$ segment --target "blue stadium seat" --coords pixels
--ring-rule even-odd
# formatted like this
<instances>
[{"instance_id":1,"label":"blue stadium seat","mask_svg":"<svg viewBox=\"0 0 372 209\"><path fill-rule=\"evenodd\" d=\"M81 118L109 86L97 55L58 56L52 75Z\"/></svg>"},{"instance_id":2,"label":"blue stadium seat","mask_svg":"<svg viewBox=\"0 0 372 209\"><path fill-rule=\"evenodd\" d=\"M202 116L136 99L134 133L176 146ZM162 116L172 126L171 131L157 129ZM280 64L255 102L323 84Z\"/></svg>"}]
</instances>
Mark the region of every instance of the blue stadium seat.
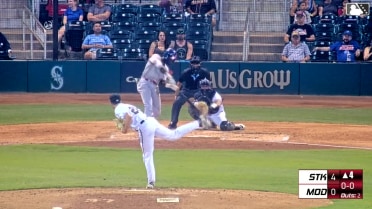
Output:
<instances>
[{"instance_id":1,"label":"blue stadium seat","mask_svg":"<svg viewBox=\"0 0 372 209\"><path fill-rule=\"evenodd\" d=\"M119 52L115 49L111 48L102 48L98 50L97 51L97 55L96 59L99 60L110 60L117 59L118 53Z\"/></svg>"}]
</instances>

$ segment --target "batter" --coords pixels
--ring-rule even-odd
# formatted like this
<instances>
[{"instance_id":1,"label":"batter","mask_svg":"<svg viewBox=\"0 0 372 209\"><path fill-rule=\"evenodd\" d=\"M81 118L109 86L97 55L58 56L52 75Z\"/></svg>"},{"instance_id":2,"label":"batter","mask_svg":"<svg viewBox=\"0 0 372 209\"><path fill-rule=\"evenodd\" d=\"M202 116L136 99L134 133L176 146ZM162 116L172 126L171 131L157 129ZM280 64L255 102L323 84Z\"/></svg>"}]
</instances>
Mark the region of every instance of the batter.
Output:
<instances>
[{"instance_id":1,"label":"batter","mask_svg":"<svg viewBox=\"0 0 372 209\"><path fill-rule=\"evenodd\" d=\"M161 101L159 89L159 83L161 82L170 83L175 85L175 82L173 78L169 73L168 64L172 63L176 58L176 51L173 49L168 49L164 52L162 57L158 54L153 54L149 59L146 65L139 81L137 84L137 90L140 94L144 105L144 112L147 116L156 118L160 116L161 112Z\"/></svg>"},{"instance_id":2,"label":"batter","mask_svg":"<svg viewBox=\"0 0 372 209\"><path fill-rule=\"evenodd\" d=\"M118 124L117 125L120 129L122 133L128 133L129 127L138 132L139 136L139 140L142 151L143 161L146 169L147 175L147 189L154 189L156 179L154 161L153 157L154 147L154 138L156 137L172 141L178 140L186 134L192 131L201 127L204 128L208 128L210 125L210 121L206 119L206 115L201 115L199 119L181 126L174 130L171 130L162 125L153 117L149 117L136 107L132 105L122 103L120 95L116 94L112 94L109 99L114 109L116 119Z\"/></svg>"}]
</instances>

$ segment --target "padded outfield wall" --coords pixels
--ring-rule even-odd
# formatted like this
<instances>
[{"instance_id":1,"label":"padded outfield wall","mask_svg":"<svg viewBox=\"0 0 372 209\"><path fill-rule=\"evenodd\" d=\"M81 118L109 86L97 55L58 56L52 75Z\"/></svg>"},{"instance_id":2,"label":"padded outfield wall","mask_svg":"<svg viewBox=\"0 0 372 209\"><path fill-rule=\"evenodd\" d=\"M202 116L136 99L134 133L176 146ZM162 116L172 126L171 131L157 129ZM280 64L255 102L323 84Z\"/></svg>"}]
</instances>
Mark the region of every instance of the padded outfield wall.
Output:
<instances>
[{"instance_id":1,"label":"padded outfield wall","mask_svg":"<svg viewBox=\"0 0 372 209\"><path fill-rule=\"evenodd\" d=\"M238 62L203 62L202 66L207 68L210 72L214 86L222 93L237 94L266 94L303 95L339 95L372 96L372 63L306 63L302 64L294 63L260 63ZM112 61L0 61L0 92L59 92L82 93L111 93L115 92L136 93L136 81L140 76L146 63L142 61L130 61L126 62ZM176 81L182 70L190 65L186 62L178 62L171 66ZM162 88L161 93L171 93L170 89Z\"/></svg>"}]
</instances>

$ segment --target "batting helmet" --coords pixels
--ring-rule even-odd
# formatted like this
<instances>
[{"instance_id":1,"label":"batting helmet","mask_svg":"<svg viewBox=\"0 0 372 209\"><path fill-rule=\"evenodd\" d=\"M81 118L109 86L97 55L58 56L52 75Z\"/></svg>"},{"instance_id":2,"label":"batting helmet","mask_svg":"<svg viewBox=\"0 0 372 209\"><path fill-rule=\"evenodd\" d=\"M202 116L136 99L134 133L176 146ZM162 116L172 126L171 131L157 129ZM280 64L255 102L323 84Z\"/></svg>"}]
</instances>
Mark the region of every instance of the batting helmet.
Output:
<instances>
[{"instance_id":1,"label":"batting helmet","mask_svg":"<svg viewBox=\"0 0 372 209\"><path fill-rule=\"evenodd\" d=\"M120 103L121 102L121 98L120 95L116 94L112 94L109 98L109 99L111 103L111 104L116 105Z\"/></svg>"},{"instance_id":2,"label":"batting helmet","mask_svg":"<svg viewBox=\"0 0 372 209\"><path fill-rule=\"evenodd\" d=\"M177 54L175 50L171 48L168 48L163 54L162 59L165 61L173 61L177 58Z\"/></svg>"}]
</instances>

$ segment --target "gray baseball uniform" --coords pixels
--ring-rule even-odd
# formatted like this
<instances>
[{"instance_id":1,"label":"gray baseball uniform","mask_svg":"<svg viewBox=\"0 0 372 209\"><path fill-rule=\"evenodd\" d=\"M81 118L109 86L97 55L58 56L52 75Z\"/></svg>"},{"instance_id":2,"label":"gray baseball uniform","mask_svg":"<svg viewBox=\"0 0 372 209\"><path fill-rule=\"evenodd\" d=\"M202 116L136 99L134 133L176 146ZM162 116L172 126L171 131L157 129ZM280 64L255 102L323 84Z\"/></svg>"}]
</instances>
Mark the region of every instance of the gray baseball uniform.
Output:
<instances>
[{"instance_id":1,"label":"gray baseball uniform","mask_svg":"<svg viewBox=\"0 0 372 209\"><path fill-rule=\"evenodd\" d=\"M160 116L161 110L161 101L158 83L159 84L161 80L166 80L167 77L165 72L169 72L169 69L167 65L163 63L161 57L157 54L153 54L149 59L146 65L139 81L137 84L137 90L140 94L144 105L144 112L147 116L151 116L156 118ZM161 69L165 70L162 73Z\"/></svg>"}]
</instances>

